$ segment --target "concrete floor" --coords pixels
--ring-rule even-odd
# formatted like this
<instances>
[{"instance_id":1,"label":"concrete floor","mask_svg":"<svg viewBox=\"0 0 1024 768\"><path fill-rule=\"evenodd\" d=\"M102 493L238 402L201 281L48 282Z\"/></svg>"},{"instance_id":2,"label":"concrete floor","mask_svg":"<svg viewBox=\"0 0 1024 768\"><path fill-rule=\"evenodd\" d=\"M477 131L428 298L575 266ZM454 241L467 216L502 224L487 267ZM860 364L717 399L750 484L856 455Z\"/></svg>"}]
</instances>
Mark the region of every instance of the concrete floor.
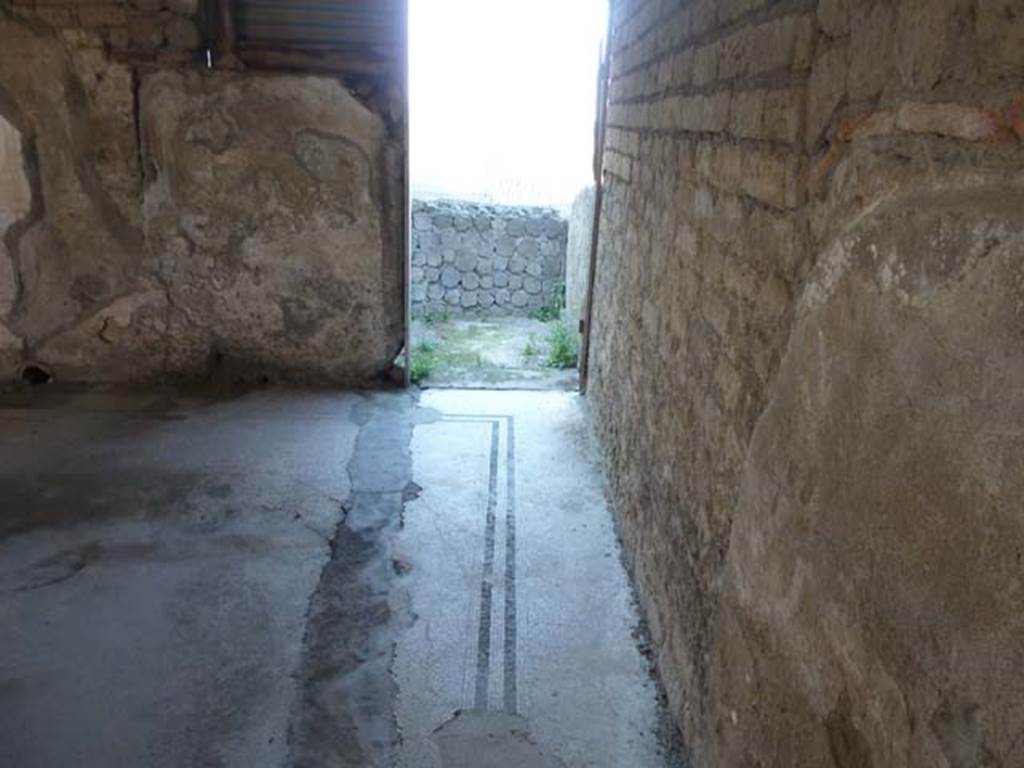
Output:
<instances>
[{"instance_id":1,"label":"concrete floor","mask_svg":"<svg viewBox=\"0 0 1024 768\"><path fill-rule=\"evenodd\" d=\"M233 397L169 394L125 394L49 391L0 397L0 766L438 766L673 766L663 709L636 640L637 617L618 552L581 399L564 392L428 392L419 403L409 394L261 392Z\"/></svg>"}]
</instances>

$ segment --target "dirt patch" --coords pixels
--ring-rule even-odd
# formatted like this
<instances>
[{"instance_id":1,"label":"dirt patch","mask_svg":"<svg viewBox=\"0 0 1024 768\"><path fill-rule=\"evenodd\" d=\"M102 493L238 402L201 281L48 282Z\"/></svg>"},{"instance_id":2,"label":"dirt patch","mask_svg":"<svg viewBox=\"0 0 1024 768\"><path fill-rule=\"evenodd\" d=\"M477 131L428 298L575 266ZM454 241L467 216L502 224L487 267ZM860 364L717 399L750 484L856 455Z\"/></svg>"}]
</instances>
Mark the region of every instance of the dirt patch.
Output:
<instances>
[{"instance_id":1,"label":"dirt patch","mask_svg":"<svg viewBox=\"0 0 1024 768\"><path fill-rule=\"evenodd\" d=\"M446 387L450 386L495 388L574 389L579 385L576 367L562 368L552 365L553 342L557 336L558 321L547 322L528 318L508 318L491 320L455 320L451 319L415 320L412 325L414 378L423 387Z\"/></svg>"}]
</instances>

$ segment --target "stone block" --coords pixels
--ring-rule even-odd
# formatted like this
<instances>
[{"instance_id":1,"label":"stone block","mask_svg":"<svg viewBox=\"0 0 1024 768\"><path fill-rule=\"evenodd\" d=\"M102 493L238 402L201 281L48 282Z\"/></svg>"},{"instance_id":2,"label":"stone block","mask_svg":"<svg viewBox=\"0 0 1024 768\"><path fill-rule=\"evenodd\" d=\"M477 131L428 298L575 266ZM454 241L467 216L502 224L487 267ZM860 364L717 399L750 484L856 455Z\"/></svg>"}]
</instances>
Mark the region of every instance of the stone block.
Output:
<instances>
[{"instance_id":1,"label":"stone block","mask_svg":"<svg viewBox=\"0 0 1024 768\"><path fill-rule=\"evenodd\" d=\"M529 294L537 294L541 292L541 281L532 276L526 276L523 281L523 290Z\"/></svg>"},{"instance_id":2,"label":"stone block","mask_svg":"<svg viewBox=\"0 0 1024 768\"><path fill-rule=\"evenodd\" d=\"M771 91L766 94L763 121L763 136L768 140L791 144L797 144L800 140L805 114L804 91L801 87L792 89Z\"/></svg>"},{"instance_id":3,"label":"stone block","mask_svg":"<svg viewBox=\"0 0 1024 768\"><path fill-rule=\"evenodd\" d=\"M472 272L462 274L462 287L468 290L475 290L479 287L480 283L478 275Z\"/></svg>"},{"instance_id":4,"label":"stone block","mask_svg":"<svg viewBox=\"0 0 1024 768\"><path fill-rule=\"evenodd\" d=\"M745 91L737 91L733 96L729 130L731 134L739 138L752 138L757 139L762 137L765 97L765 91L760 89Z\"/></svg>"},{"instance_id":5,"label":"stone block","mask_svg":"<svg viewBox=\"0 0 1024 768\"><path fill-rule=\"evenodd\" d=\"M819 0L817 7L818 22L823 32L830 37L840 37L846 35L849 30L849 10L848 5L851 0Z\"/></svg>"},{"instance_id":6,"label":"stone block","mask_svg":"<svg viewBox=\"0 0 1024 768\"><path fill-rule=\"evenodd\" d=\"M460 303L463 308L472 308L478 306L478 294L474 291L466 291L462 293Z\"/></svg>"},{"instance_id":7,"label":"stone block","mask_svg":"<svg viewBox=\"0 0 1024 768\"><path fill-rule=\"evenodd\" d=\"M836 109L846 95L848 46L844 43L824 50L819 53L812 68L808 85L806 128L805 136L807 146L812 147L820 140Z\"/></svg>"},{"instance_id":8,"label":"stone block","mask_svg":"<svg viewBox=\"0 0 1024 768\"><path fill-rule=\"evenodd\" d=\"M536 239L528 238L524 238L517 243L516 254L522 259L528 261L536 259L539 253L539 247Z\"/></svg>"},{"instance_id":9,"label":"stone block","mask_svg":"<svg viewBox=\"0 0 1024 768\"><path fill-rule=\"evenodd\" d=\"M464 272L469 272L475 270L478 259L477 254L471 251L463 251L456 254L455 263L457 270Z\"/></svg>"},{"instance_id":10,"label":"stone block","mask_svg":"<svg viewBox=\"0 0 1024 768\"><path fill-rule=\"evenodd\" d=\"M518 290L511 294L511 304L518 308L523 308L527 306L529 302L529 296L524 290Z\"/></svg>"},{"instance_id":11,"label":"stone block","mask_svg":"<svg viewBox=\"0 0 1024 768\"><path fill-rule=\"evenodd\" d=\"M201 39L199 31L195 24L188 18L173 18L164 26L164 36L169 49L183 51L190 51L196 49L200 45Z\"/></svg>"},{"instance_id":12,"label":"stone block","mask_svg":"<svg viewBox=\"0 0 1024 768\"><path fill-rule=\"evenodd\" d=\"M447 267L442 270L440 277L442 285L446 288L453 288L461 283L461 275L459 271L452 267Z\"/></svg>"},{"instance_id":13,"label":"stone block","mask_svg":"<svg viewBox=\"0 0 1024 768\"><path fill-rule=\"evenodd\" d=\"M990 81L1000 78L1019 77L1024 70L1024 7L1019 0L978 0L976 14L977 51L983 76Z\"/></svg>"}]
</instances>

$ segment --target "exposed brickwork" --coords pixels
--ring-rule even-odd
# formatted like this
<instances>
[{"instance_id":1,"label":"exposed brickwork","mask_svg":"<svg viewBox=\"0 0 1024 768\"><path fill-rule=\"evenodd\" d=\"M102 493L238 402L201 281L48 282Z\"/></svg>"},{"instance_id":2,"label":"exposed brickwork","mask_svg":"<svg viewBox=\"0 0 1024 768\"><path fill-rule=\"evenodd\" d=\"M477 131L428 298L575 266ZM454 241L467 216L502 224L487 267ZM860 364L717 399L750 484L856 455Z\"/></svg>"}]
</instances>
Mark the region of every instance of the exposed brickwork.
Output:
<instances>
[{"instance_id":1,"label":"exposed brickwork","mask_svg":"<svg viewBox=\"0 0 1024 768\"><path fill-rule=\"evenodd\" d=\"M655 638L657 657L674 708L699 765L926 765L928 757L878 763L882 743L868 735L868 763L828 753L830 736L841 741L828 712L836 698L796 714L794 701L809 694L803 683L753 671L738 684L721 669L739 630L723 635L721 626L743 626L754 663L769 664L769 643L796 641L771 635L763 625L750 629L721 605L734 590L730 558L739 508L766 521L772 511L743 501L743 479L751 470L754 433L773 398L780 367L796 353L789 348L802 301L830 272L819 262L836 238L887 202L926 190L1021 185L1024 87L1024 8L1013 0L621 0L612 3L612 73L605 164L605 192L595 294L591 390L625 539ZM777 686L778 695L762 690L763 706L791 707L785 736L764 725L783 718L749 705L750 695L729 685ZM925 721L935 713L931 703L909 713ZM769 733L776 742L775 752L761 748ZM997 755L1010 741L987 747Z\"/></svg>"}]
</instances>

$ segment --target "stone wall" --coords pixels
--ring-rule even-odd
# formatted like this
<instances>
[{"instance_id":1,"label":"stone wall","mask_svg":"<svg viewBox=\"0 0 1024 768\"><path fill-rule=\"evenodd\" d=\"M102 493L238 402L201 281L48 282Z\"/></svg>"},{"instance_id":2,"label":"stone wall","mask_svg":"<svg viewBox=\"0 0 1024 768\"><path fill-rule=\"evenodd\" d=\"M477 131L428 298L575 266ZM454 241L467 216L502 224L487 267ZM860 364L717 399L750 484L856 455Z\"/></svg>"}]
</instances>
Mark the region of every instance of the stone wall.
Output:
<instances>
[{"instance_id":1,"label":"stone wall","mask_svg":"<svg viewBox=\"0 0 1024 768\"><path fill-rule=\"evenodd\" d=\"M595 209L595 188L591 186L582 191L575 200L570 213L566 262L566 316L571 326L576 327L577 321L583 318L593 245L593 232Z\"/></svg>"},{"instance_id":2,"label":"stone wall","mask_svg":"<svg viewBox=\"0 0 1024 768\"><path fill-rule=\"evenodd\" d=\"M412 265L412 303L414 316L451 314L455 316L490 317L526 315L541 308L561 303L563 295L567 224L554 209L490 205L450 200L415 201L413 205Z\"/></svg>"},{"instance_id":3,"label":"stone wall","mask_svg":"<svg viewBox=\"0 0 1024 768\"><path fill-rule=\"evenodd\" d=\"M1022 566L1024 544L1024 158L1024 7L1015 0L619 0L613 3L611 100L596 290L590 389L626 547L652 629L656 658L697 766L1004 766L1024 764L1024 628Z\"/></svg>"},{"instance_id":4,"label":"stone wall","mask_svg":"<svg viewBox=\"0 0 1024 768\"><path fill-rule=\"evenodd\" d=\"M0 380L11 381L25 366L38 365L61 381L145 381L229 376L233 380L292 379L360 383L387 370L402 344L404 143L394 118L356 99L339 77L247 71L237 64L207 69L194 2L137 3L63 0L22 0L0 10Z\"/></svg>"}]
</instances>

